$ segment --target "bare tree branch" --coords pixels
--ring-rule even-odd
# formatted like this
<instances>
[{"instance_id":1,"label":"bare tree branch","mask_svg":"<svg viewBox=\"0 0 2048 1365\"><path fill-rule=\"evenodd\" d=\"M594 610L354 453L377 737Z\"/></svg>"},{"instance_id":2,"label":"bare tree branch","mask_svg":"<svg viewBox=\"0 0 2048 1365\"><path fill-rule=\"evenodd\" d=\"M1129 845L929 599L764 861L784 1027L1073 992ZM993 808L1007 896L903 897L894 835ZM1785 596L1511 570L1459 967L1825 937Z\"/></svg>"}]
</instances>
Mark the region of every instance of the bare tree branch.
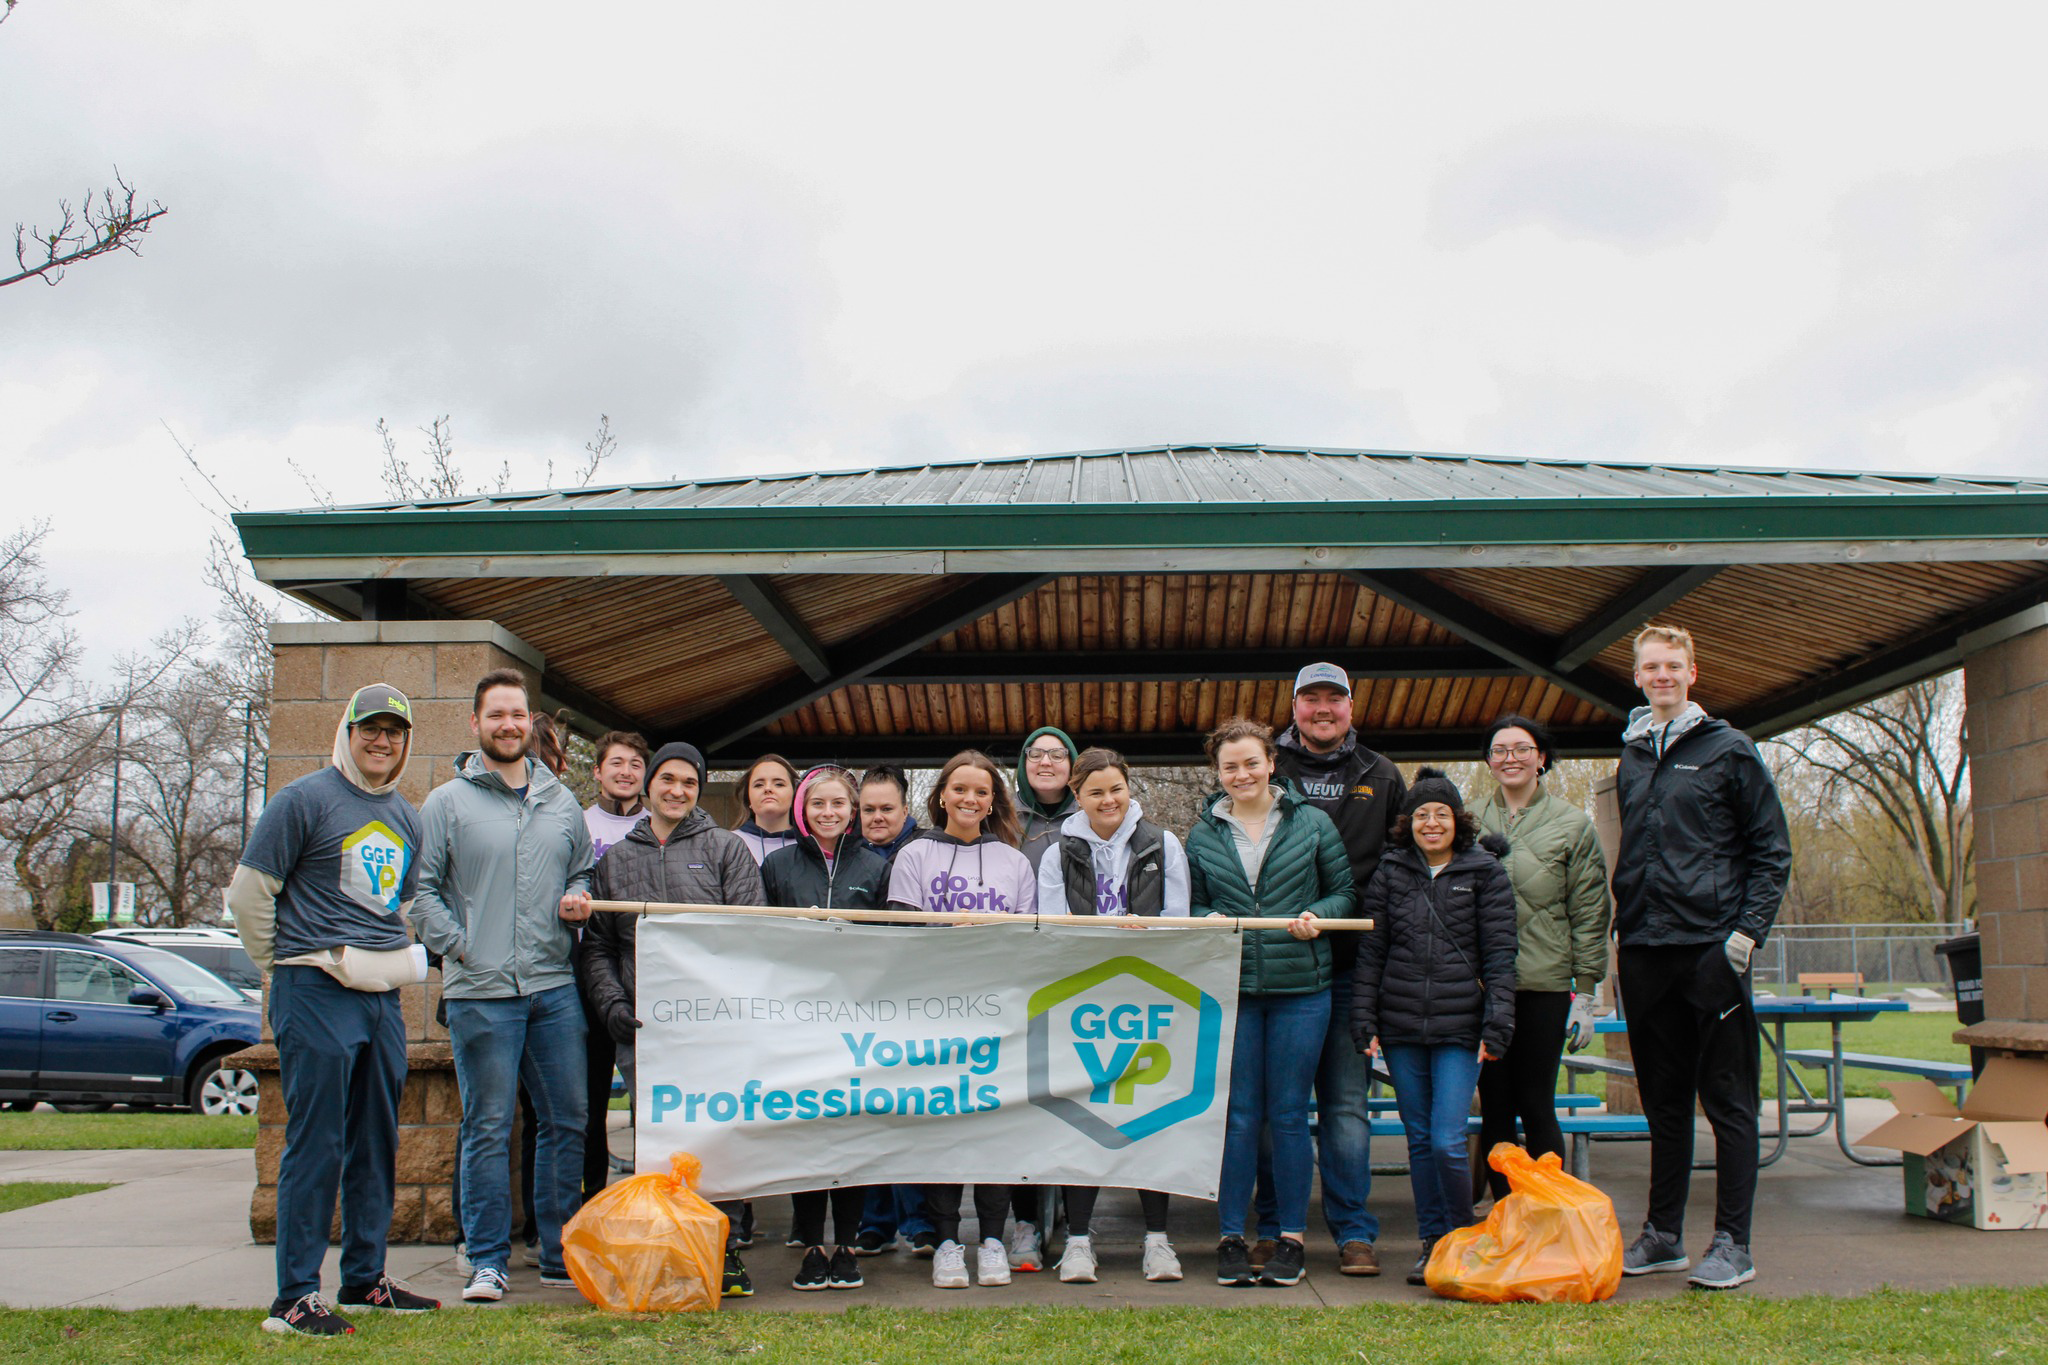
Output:
<instances>
[{"instance_id":1,"label":"bare tree branch","mask_svg":"<svg viewBox=\"0 0 2048 1365\"><path fill-rule=\"evenodd\" d=\"M0 278L0 288L38 278L54 287L71 265L118 250L140 255L140 240L168 210L159 201L149 200L138 206L136 189L127 182L115 167L116 188L103 189L97 198L88 189L78 210L67 200L59 200L59 222L51 229L17 222L15 250L19 273Z\"/></svg>"}]
</instances>

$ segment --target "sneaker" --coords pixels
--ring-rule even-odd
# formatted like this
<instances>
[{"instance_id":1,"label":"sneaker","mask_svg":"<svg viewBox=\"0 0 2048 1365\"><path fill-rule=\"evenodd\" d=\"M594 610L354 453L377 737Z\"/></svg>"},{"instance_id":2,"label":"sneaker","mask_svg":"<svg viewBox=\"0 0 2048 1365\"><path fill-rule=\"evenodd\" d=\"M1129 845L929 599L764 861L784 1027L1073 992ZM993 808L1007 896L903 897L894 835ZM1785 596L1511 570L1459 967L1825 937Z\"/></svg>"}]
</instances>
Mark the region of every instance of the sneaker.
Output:
<instances>
[{"instance_id":1,"label":"sneaker","mask_svg":"<svg viewBox=\"0 0 2048 1365\"><path fill-rule=\"evenodd\" d=\"M524 1265L530 1268L538 1268L542 1266L541 1250L538 1241L524 1243L522 1257Z\"/></svg>"},{"instance_id":2,"label":"sneaker","mask_svg":"<svg viewBox=\"0 0 2048 1365\"><path fill-rule=\"evenodd\" d=\"M1182 1268L1173 1247L1163 1236L1147 1235L1143 1249L1142 1271L1145 1279L1154 1282L1177 1282L1183 1278Z\"/></svg>"},{"instance_id":3,"label":"sneaker","mask_svg":"<svg viewBox=\"0 0 2048 1365\"><path fill-rule=\"evenodd\" d=\"M804 1239L798 1235L794 1225L784 1239L783 1246L791 1248L801 1248L806 1246ZM743 1247L751 1244L752 1238L737 1244Z\"/></svg>"},{"instance_id":4,"label":"sneaker","mask_svg":"<svg viewBox=\"0 0 2048 1365\"><path fill-rule=\"evenodd\" d=\"M1289 1238L1280 1238L1271 1258L1262 1270L1258 1283L1267 1287L1288 1287L1298 1284L1305 1273L1305 1248L1302 1242Z\"/></svg>"},{"instance_id":5,"label":"sneaker","mask_svg":"<svg viewBox=\"0 0 2048 1365\"><path fill-rule=\"evenodd\" d=\"M813 1247L806 1251L800 1269L792 1281L792 1288L801 1291L822 1291L830 1288L830 1261L821 1248Z\"/></svg>"},{"instance_id":6,"label":"sneaker","mask_svg":"<svg viewBox=\"0 0 2048 1365\"><path fill-rule=\"evenodd\" d=\"M1717 1231L1698 1267L1688 1278L1688 1283L1699 1288L1714 1290L1731 1289L1755 1279L1756 1271L1748 1248L1733 1242L1731 1233Z\"/></svg>"},{"instance_id":7,"label":"sneaker","mask_svg":"<svg viewBox=\"0 0 2048 1365\"><path fill-rule=\"evenodd\" d=\"M1254 1273L1250 1264L1248 1250L1242 1237L1230 1236L1219 1241L1217 1253L1218 1263L1217 1284L1230 1287L1250 1287L1254 1282Z\"/></svg>"},{"instance_id":8,"label":"sneaker","mask_svg":"<svg viewBox=\"0 0 2048 1365\"><path fill-rule=\"evenodd\" d=\"M990 1236L981 1242L978 1252L976 1272L976 1282L983 1287L1008 1285L1011 1281L1011 1265L1008 1252L1002 1241Z\"/></svg>"},{"instance_id":9,"label":"sneaker","mask_svg":"<svg viewBox=\"0 0 2048 1365\"><path fill-rule=\"evenodd\" d=\"M1689 1260L1677 1238L1662 1233L1646 1222L1639 1236L1623 1255L1622 1272L1625 1276L1683 1270L1689 1265Z\"/></svg>"},{"instance_id":10,"label":"sneaker","mask_svg":"<svg viewBox=\"0 0 2048 1365\"><path fill-rule=\"evenodd\" d=\"M279 1334L298 1334L318 1337L353 1334L355 1329L351 1323L327 1305L317 1293L305 1295L289 1304L274 1303L268 1316L261 1325L264 1332Z\"/></svg>"},{"instance_id":11,"label":"sneaker","mask_svg":"<svg viewBox=\"0 0 2048 1365\"><path fill-rule=\"evenodd\" d=\"M481 1266L476 1268L462 1293L463 1300L470 1302L494 1302L503 1299L507 1285L507 1278L504 1272L488 1266Z\"/></svg>"},{"instance_id":12,"label":"sneaker","mask_svg":"<svg viewBox=\"0 0 2048 1365\"><path fill-rule=\"evenodd\" d=\"M1097 1259L1093 1250L1090 1237L1070 1235L1058 1266L1058 1277L1062 1283L1097 1283Z\"/></svg>"},{"instance_id":13,"label":"sneaker","mask_svg":"<svg viewBox=\"0 0 2048 1365\"><path fill-rule=\"evenodd\" d=\"M1276 1240L1271 1238L1260 1238L1251 1247L1248 1254L1250 1269L1256 1272L1261 1271L1273 1255L1278 1246Z\"/></svg>"},{"instance_id":14,"label":"sneaker","mask_svg":"<svg viewBox=\"0 0 2048 1365\"><path fill-rule=\"evenodd\" d=\"M966 1289L970 1283L965 1263L964 1248L956 1241L948 1239L937 1244L933 1256L932 1284L937 1289Z\"/></svg>"},{"instance_id":15,"label":"sneaker","mask_svg":"<svg viewBox=\"0 0 2048 1365\"><path fill-rule=\"evenodd\" d=\"M860 1288L864 1285L864 1279L853 1251L844 1245L836 1248L830 1260L829 1277L830 1287L835 1290L850 1290Z\"/></svg>"},{"instance_id":16,"label":"sneaker","mask_svg":"<svg viewBox=\"0 0 2048 1365\"><path fill-rule=\"evenodd\" d=\"M864 1257L882 1254L893 1249L895 1239L885 1235L875 1228L861 1231L851 1249L854 1255Z\"/></svg>"},{"instance_id":17,"label":"sneaker","mask_svg":"<svg viewBox=\"0 0 2048 1365\"><path fill-rule=\"evenodd\" d=\"M726 1297L751 1297L754 1291L750 1276L736 1249L728 1249L725 1255L722 1279L722 1294Z\"/></svg>"},{"instance_id":18,"label":"sneaker","mask_svg":"<svg viewBox=\"0 0 2048 1365\"><path fill-rule=\"evenodd\" d=\"M1340 1244L1340 1274L1351 1276L1379 1276L1382 1270L1372 1243L1354 1239Z\"/></svg>"},{"instance_id":19,"label":"sneaker","mask_svg":"<svg viewBox=\"0 0 2048 1365\"><path fill-rule=\"evenodd\" d=\"M924 1229L910 1235L910 1244L912 1252L917 1258L932 1259L942 1243L933 1229Z\"/></svg>"},{"instance_id":20,"label":"sneaker","mask_svg":"<svg viewBox=\"0 0 2048 1365\"><path fill-rule=\"evenodd\" d=\"M756 1227L753 1205L750 1201L743 1201L741 1217L735 1240L736 1247L743 1249L749 1248L755 1243Z\"/></svg>"},{"instance_id":21,"label":"sneaker","mask_svg":"<svg viewBox=\"0 0 2048 1365\"><path fill-rule=\"evenodd\" d=\"M1009 1268L1026 1273L1035 1273L1042 1269L1043 1259L1037 1225L1031 1222L1020 1220L1013 1226L1008 1239L1006 1250Z\"/></svg>"},{"instance_id":22,"label":"sneaker","mask_svg":"<svg viewBox=\"0 0 2048 1365\"><path fill-rule=\"evenodd\" d=\"M540 1273L539 1279L542 1286L554 1288L578 1288L575 1281L566 1270L549 1270L543 1269Z\"/></svg>"},{"instance_id":23,"label":"sneaker","mask_svg":"<svg viewBox=\"0 0 2048 1365\"><path fill-rule=\"evenodd\" d=\"M338 1297L340 1306L398 1313L418 1313L441 1308L441 1302L416 1293L406 1286L384 1274L374 1285L359 1288L343 1287Z\"/></svg>"},{"instance_id":24,"label":"sneaker","mask_svg":"<svg viewBox=\"0 0 2048 1365\"><path fill-rule=\"evenodd\" d=\"M474 1266L467 1256L466 1243L459 1241L453 1246L456 1266L459 1275L467 1277L473 1273Z\"/></svg>"},{"instance_id":25,"label":"sneaker","mask_svg":"<svg viewBox=\"0 0 2048 1365\"><path fill-rule=\"evenodd\" d=\"M1421 1253L1407 1276L1407 1283L1416 1286L1427 1286L1427 1267L1438 1238L1425 1238L1422 1244Z\"/></svg>"}]
</instances>

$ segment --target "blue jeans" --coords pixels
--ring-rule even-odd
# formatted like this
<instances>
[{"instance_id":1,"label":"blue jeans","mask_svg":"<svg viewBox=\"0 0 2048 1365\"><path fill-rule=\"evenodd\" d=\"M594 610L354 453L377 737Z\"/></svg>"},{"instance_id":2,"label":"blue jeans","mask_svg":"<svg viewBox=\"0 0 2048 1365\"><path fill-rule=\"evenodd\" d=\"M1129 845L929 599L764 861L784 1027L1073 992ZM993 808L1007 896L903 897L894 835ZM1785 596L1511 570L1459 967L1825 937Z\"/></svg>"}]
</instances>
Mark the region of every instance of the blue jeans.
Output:
<instances>
[{"instance_id":1,"label":"blue jeans","mask_svg":"<svg viewBox=\"0 0 2048 1365\"><path fill-rule=\"evenodd\" d=\"M899 1235L913 1239L918 1233L932 1231L932 1225L926 1214L926 1198L924 1185L874 1185L870 1190L861 1228L862 1232L875 1232L887 1239Z\"/></svg>"},{"instance_id":2,"label":"blue jeans","mask_svg":"<svg viewBox=\"0 0 2048 1365\"><path fill-rule=\"evenodd\" d=\"M1381 1043L1398 1101L1408 1144L1411 1182L1420 1235L1428 1241L1472 1222L1472 1186L1468 1156L1467 1122L1480 1070L1476 1047L1457 1044L1424 1045Z\"/></svg>"},{"instance_id":3,"label":"blue jeans","mask_svg":"<svg viewBox=\"0 0 2048 1365\"><path fill-rule=\"evenodd\" d=\"M462 1219L468 1256L474 1266L507 1270L512 1219L509 1171L509 1144L521 1081L533 1099L537 1120L534 1191L543 1273L564 1273L560 1229L578 1206L586 1109L585 1082L585 1019L576 988L569 984L528 996L448 1000L448 1023L463 1111L461 1141Z\"/></svg>"},{"instance_id":4,"label":"blue jeans","mask_svg":"<svg viewBox=\"0 0 2048 1365\"><path fill-rule=\"evenodd\" d=\"M1234 1038L1229 1105L1219 1184L1218 1214L1222 1237L1242 1236L1257 1174L1261 1129L1270 1128L1279 1229L1299 1235L1305 1231L1314 1160L1307 1128L1308 1102L1329 1019L1330 991L1299 995L1241 995Z\"/></svg>"},{"instance_id":5,"label":"blue jeans","mask_svg":"<svg viewBox=\"0 0 2048 1365\"><path fill-rule=\"evenodd\" d=\"M1368 1099L1369 1073L1365 1057L1358 1052L1351 1035L1352 977L1340 972L1332 987L1330 1017L1314 1082L1317 1111L1317 1152L1322 1184L1322 1206L1327 1228L1338 1245L1351 1241L1376 1242L1379 1232L1379 1218L1367 1208L1372 1180ZM1270 1239L1280 1235L1273 1189L1270 1138L1262 1140L1255 1212L1258 1237Z\"/></svg>"},{"instance_id":6,"label":"blue jeans","mask_svg":"<svg viewBox=\"0 0 2048 1365\"><path fill-rule=\"evenodd\" d=\"M318 967L280 965L273 976L268 1012L278 1051L287 1122L277 1190L276 1262L279 1300L292 1301L318 1290L338 1192L342 1208L341 1284L353 1288L374 1286L384 1273L387 1240L393 1209L399 1104L407 1074L406 1032L398 992L362 992L343 987Z\"/></svg>"}]
</instances>

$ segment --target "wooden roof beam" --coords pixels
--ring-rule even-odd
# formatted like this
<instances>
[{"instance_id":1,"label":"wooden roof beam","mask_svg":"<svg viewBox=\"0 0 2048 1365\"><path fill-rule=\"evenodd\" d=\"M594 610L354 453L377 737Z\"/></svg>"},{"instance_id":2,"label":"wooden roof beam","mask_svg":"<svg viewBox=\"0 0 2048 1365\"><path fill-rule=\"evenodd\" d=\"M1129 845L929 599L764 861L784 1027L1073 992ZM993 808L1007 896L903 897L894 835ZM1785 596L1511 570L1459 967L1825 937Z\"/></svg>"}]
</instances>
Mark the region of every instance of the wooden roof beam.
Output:
<instances>
[{"instance_id":1,"label":"wooden roof beam","mask_svg":"<svg viewBox=\"0 0 2048 1365\"><path fill-rule=\"evenodd\" d=\"M714 576L814 682L831 677L833 671L824 648L767 577L758 575L721 574Z\"/></svg>"},{"instance_id":2,"label":"wooden roof beam","mask_svg":"<svg viewBox=\"0 0 2048 1365\"><path fill-rule=\"evenodd\" d=\"M833 649L829 654L830 674L822 680L808 675L764 688L746 701L718 713L684 723L671 738L689 739L711 757L722 757L722 750L767 724L846 685L865 680L872 672L970 623L1001 606L1033 592L1056 575L1003 573L985 575L899 618Z\"/></svg>"},{"instance_id":3,"label":"wooden roof beam","mask_svg":"<svg viewBox=\"0 0 2048 1365\"><path fill-rule=\"evenodd\" d=\"M999 759L1008 760L1025 736L902 733L889 735L774 735L755 732L708 757L712 767L732 767L773 751L801 765L833 761L856 769L884 762L916 767L936 767L962 749L994 750ZM1488 736L1481 729L1361 732L1362 740L1390 758L1403 762L1475 759ZM1076 736L1081 742L1115 749L1135 765L1204 766L1202 734L1177 732L1116 734L1092 733ZM1561 757L1604 757L1618 753L1621 730L1613 725L1553 728Z\"/></svg>"},{"instance_id":4,"label":"wooden roof beam","mask_svg":"<svg viewBox=\"0 0 2048 1365\"><path fill-rule=\"evenodd\" d=\"M1490 652L1469 645L1406 647L1312 647L1277 649L1051 651L1008 653L972 651L917 652L870 672L864 682L906 685L1153 682L1170 683L1215 679L1239 681L1292 680L1303 665L1316 661L1335 662L1354 678L1378 679L1519 676L1520 671Z\"/></svg>"},{"instance_id":5,"label":"wooden roof beam","mask_svg":"<svg viewBox=\"0 0 2048 1365\"><path fill-rule=\"evenodd\" d=\"M1521 672L1535 676L1570 694L1623 718L1639 700L1634 693L1601 673L1585 667L1567 670L1557 668L1553 661L1561 651L1559 644L1520 627L1413 570L1364 571L1347 569L1348 576L1373 591L1443 627L1514 665Z\"/></svg>"},{"instance_id":6,"label":"wooden roof beam","mask_svg":"<svg viewBox=\"0 0 2048 1365\"><path fill-rule=\"evenodd\" d=\"M1653 567L1636 583L1614 597L1563 639L1551 664L1558 671L1568 673L1591 662L1611 644L1651 621L1660 613L1710 580L1726 566L1716 565Z\"/></svg>"}]
</instances>

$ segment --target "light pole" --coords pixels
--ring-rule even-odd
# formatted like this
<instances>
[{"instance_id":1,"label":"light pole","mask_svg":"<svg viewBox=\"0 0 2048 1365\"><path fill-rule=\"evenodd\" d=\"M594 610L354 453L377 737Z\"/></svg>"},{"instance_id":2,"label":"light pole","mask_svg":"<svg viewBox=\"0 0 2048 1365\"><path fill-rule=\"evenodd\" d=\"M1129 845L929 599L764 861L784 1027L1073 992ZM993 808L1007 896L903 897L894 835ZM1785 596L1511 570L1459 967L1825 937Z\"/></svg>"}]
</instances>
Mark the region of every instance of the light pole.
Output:
<instances>
[{"instance_id":1,"label":"light pole","mask_svg":"<svg viewBox=\"0 0 2048 1365\"><path fill-rule=\"evenodd\" d=\"M118 866L121 757L125 704L115 704L101 708L102 712L111 710L115 717L115 734L111 810L109 878L109 910L110 920L118 900Z\"/></svg>"},{"instance_id":2,"label":"light pole","mask_svg":"<svg viewBox=\"0 0 2048 1365\"><path fill-rule=\"evenodd\" d=\"M246 849L249 833L251 766L253 739L253 700L245 700L245 731L244 758L241 781L241 843Z\"/></svg>"}]
</instances>

